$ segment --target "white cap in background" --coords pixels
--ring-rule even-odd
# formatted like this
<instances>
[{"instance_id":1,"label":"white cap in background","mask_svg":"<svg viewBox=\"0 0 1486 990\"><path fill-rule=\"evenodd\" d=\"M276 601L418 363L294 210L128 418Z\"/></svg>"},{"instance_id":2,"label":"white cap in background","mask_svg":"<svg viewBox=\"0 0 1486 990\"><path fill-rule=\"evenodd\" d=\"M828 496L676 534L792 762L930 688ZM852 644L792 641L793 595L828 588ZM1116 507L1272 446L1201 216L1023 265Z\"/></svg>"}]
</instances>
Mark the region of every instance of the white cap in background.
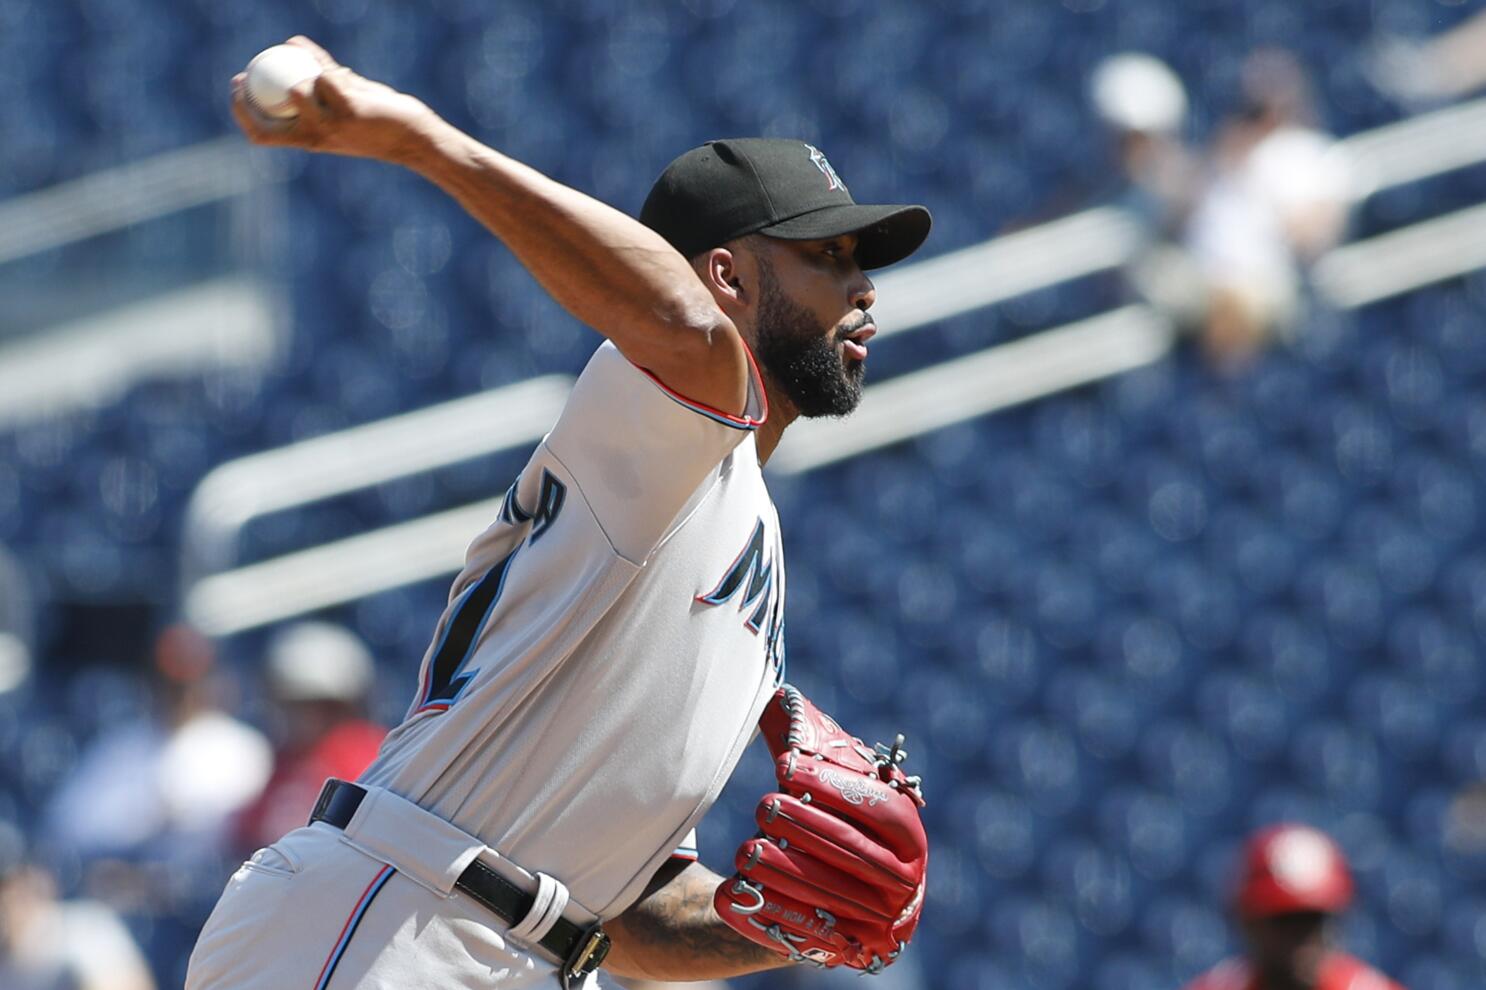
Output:
<instances>
[{"instance_id":1,"label":"white cap in background","mask_svg":"<svg viewBox=\"0 0 1486 990\"><path fill-rule=\"evenodd\" d=\"M1181 81L1165 63L1151 56L1138 53L1126 53L1107 57L1096 66L1091 77L1090 95L1096 111L1108 126L1118 130L1148 133L1171 134L1181 127L1187 112L1187 97Z\"/></svg>"},{"instance_id":2,"label":"white cap in background","mask_svg":"<svg viewBox=\"0 0 1486 990\"><path fill-rule=\"evenodd\" d=\"M374 675L374 665L370 653L357 637L340 627L324 622L300 622L287 627L276 633L269 643L267 665L270 684L279 697L293 701L356 701L370 689Z\"/></svg>"}]
</instances>

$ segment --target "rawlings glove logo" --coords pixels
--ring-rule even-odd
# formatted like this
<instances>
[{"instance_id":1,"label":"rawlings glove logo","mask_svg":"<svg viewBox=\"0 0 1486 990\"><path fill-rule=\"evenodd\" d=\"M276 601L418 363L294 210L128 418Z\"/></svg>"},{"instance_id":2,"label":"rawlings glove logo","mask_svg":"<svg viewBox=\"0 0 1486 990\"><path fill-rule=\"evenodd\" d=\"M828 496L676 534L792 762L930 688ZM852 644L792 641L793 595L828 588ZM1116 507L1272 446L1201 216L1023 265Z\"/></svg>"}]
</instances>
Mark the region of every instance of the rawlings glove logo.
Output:
<instances>
[{"instance_id":1,"label":"rawlings glove logo","mask_svg":"<svg viewBox=\"0 0 1486 990\"><path fill-rule=\"evenodd\" d=\"M819 780L823 783L837 789L848 803L859 806L865 801L869 808L888 800L889 795L882 789L874 786L866 778L853 774L842 774L830 769L820 771Z\"/></svg>"}]
</instances>

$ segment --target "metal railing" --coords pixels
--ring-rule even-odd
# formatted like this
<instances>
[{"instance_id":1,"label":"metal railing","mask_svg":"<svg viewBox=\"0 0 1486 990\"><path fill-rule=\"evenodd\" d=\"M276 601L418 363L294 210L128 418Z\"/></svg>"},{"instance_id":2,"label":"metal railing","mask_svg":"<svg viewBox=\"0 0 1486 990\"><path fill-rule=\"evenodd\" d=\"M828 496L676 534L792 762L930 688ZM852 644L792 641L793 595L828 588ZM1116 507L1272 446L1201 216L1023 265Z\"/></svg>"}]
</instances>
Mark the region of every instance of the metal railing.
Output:
<instances>
[{"instance_id":1,"label":"metal railing","mask_svg":"<svg viewBox=\"0 0 1486 990\"><path fill-rule=\"evenodd\" d=\"M541 438L555 421L572 386L571 376L549 375L230 461L209 472L194 491L185 516L183 573L186 584L235 563L237 538L246 524L259 517L529 443Z\"/></svg>"},{"instance_id":2,"label":"metal railing","mask_svg":"<svg viewBox=\"0 0 1486 990\"><path fill-rule=\"evenodd\" d=\"M137 381L226 366L257 367L267 364L278 350L285 321L279 294L263 280L241 271L194 284L183 283L146 298L61 322L14 340L0 340L0 425L108 403ZM277 201L247 194L271 187L277 178L240 138L223 138L126 164L0 203L0 265L211 204L225 203L234 249L250 242L242 234L258 229Z\"/></svg>"},{"instance_id":3,"label":"metal railing","mask_svg":"<svg viewBox=\"0 0 1486 990\"><path fill-rule=\"evenodd\" d=\"M0 203L0 264L201 205L240 196L259 185L262 178L254 171L248 146L240 138L222 138L116 167Z\"/></svg>"}]
</instances>

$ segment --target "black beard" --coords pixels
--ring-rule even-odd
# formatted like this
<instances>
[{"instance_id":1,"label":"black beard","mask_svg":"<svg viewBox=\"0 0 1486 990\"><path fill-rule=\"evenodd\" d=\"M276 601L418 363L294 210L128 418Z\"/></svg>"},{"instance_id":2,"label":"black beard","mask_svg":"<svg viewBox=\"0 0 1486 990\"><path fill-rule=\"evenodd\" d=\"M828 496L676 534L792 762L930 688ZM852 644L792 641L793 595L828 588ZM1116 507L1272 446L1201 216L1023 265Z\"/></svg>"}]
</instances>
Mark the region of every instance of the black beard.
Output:
<instances>
[{"instance_id":1,"label":"black beard","mask_svg":"<svg viewBox=\"0 0 1486 990\"><path fill-rule=\"evenodd\" d=\"M839 333L825 335L809 312L791 300L779 289L771 268L760 258L760 296L756 355L762 366L782 388L801 415L807 418L846 416L860 403L865 369L862 361L847 361L837 349Z\"/></svg>"}]
</instances>

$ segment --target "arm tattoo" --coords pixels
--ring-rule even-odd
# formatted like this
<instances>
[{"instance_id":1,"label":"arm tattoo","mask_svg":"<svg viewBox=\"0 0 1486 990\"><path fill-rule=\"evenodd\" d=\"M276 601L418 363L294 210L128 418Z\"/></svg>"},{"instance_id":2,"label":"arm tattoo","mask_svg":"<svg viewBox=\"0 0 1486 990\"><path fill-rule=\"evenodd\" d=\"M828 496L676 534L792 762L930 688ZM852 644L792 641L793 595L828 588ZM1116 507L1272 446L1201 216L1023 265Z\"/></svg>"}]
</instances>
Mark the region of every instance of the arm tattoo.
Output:
<instances>
[{"instance_id":1,"label":"arm tattoo","mask_svg":"<svg viewBox=\"0 0 1486 990\"><path fill-rule=\"evenodd\" d=\"M678 872L674 867L659 874L645 895L620 917L606 924L611 936L623 941L627 954L653 971L656 978L696 979L734 975L787 965L787 959L742 937L719 918L713 906L713 891L723 879L694 862Z\"/></svg>"}]
</instances>

